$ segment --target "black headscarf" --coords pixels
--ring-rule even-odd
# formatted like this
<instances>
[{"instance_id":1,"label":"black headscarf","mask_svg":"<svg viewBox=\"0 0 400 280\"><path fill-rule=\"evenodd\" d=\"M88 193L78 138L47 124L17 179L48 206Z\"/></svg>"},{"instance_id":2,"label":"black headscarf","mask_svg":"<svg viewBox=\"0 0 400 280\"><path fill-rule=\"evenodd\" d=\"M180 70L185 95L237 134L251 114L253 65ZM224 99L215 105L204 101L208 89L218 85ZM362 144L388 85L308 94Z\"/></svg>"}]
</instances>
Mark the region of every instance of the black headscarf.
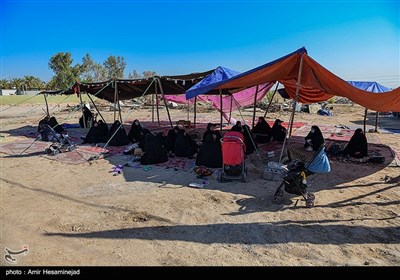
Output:
<instances>
[{"instance_id":1,"label":"black headscarf","mask_svg":"<svg viewBox=\"0 0 400 280\"><path fill-rule=\"evenodd\" d=\"M217 139L215 140L219 141L222 137L219 131L212 130L212 127L215 127L215 125L211 123L208 123L207 128L208 129L204 132L202 140L203 144L208 136L209 135L214 135L212 134L216 135Z\"/></svg>"},{"instance_id":2,"label":"black headscarf","mask_svg":"<svg viewBox=\"0 0 400 280\"><path fill-rule=\"evenodd\" d=\"M214 138L213 134L211 134L206 137L205 141L200 148L196 159L196 165L199 166L203 166L211 168L218 168L222 167L222 151L220 142L215 139Z\"/></svg>"},{"instance_id":3,"label":"black headscarf","mask_svg":"<svg viewBox=\"0 0 400 280\"><path fill-rule=\"evenodd\" d=\"M141 159L141 164L154 164L163 163L167 161L168 161L167 153L160 142L159 138L155 136L150 132L149 132L144 136L145 138L145 152Z\"/></svg>"},{"instance_id":4,"label":"black headscarf","mask_svg":"<svg viewBox=\"0 0 400 280\"><path fill-rule=\"evenodd\" d=\"M109 143L110 146L123 146L128 144L129 142L126 132L123 126L117 119L112 125L110 128L107 138L108 139L112 138L111 139ZM115 136L114 134L115 132Z\"/></svg>"},{"instance_id":5,"label":"black headscarf","mask_svg":"<svg viewBox=\"0 0 400 280\"><path fill-rule=\"evenodd\" d=\"M237 121L235 125L229 130L232 131L242 132L242 125L240 121Z\"/></svg>"},{"instance_id":6,"label":"black headscarf","mask_svg":"<svg viewBox=\"0 0 400 280\"><path fill-rule=\"evenodd\" d=\"M353 157L357 158L361 158L368 155L368 145L366 137L363 132L361 128L358 128L354 133L349 142L346 146L343 152L344 154L348 154Z\"/></svg>"},{"instance_id":7,"label":"black headscarf","mask_svg":"<svg viewBox=\"0 0 400 280\"><path fill-rule=\"evenodd\" d=\"M181 157L192 157L196 152L197 154L197 144L185 130L180 130L178 133L176 138L174 147L176 156Z\"/></svg>"},{"instance_id":8,"label":"black headscarf","mask_svg":"<svg viewBox=\"0 0 400 280\"><path fill-rule=\"evenodd\" d=\"M166 148L167 152L175 152L175 143L177 136L177 135L180 130L178 126L177 126L173 128L175 129L170 129L168 132L166 139L165 146L165 150Z\"/></svg>"},{"instance_id":9,"label":"black headscarf","mask_svg":"<svg viewBox=\"0 0 400 280\"><path fill-rule=\"evenodd\" d=\"M282 120L277 119L274 124L272 128L272 136L275 141L283 142L285 138L286 134L286 128L281 125Z\"/></svg>"},{"instance_id":10,"label":"black headscarf","mask_svg":"<svg viewBox=\"0 0 400 280\"><path fill-rule=\"evenodd\" d=\"M93 118L93 114L85 105L82 110L83 110L83 115L80 117L79 122L80 125L83 129L87 123L88 120L92 120Z\"/></svg>"},{"instance_id":11,"label":"black headscarf","mask_svg":"<svg viewBox=\"0 0 400 280\"><path fill-rule=\"evenodd\" d=\"M312 125L311 130L305 138L305 142L304 147L306 147L311 146L314 151L317 151L325 141L321 132L318 126L313 126ZM311 139L311 143L306 142L308 141L306 140Z\"/></svg>"},{"instance_id":12,"label":"black headscarf","mask_svg":"<svg viewBox=\"0 0 400 280\"><path fill-rule=\"evenodd\" d=\"M54 116L50 118L48 122L48 125L55 130L55 132L59 134L63 132L64 130L61 125L59 125L55 117Z\"/></svg>"},{"instance_id":13,"label":"black headscarf","mask_svg":"<svg viewBox=\"0 0 400 280\"><path fill-rule=\"evenodd\" d=\"M131 142L135 142L140 140L140 138L142 127L139 122L139 120L135 119L128 134L128 137ZM137 121L137 125L136 123Z\"/></svg>"},{"instance_id":14,"label":"black headscarf","mask_svg":"<svg viewBox=\"0 0 400 280\"><path fill-rule=\"evenodd\" d=\"M86 137L85 138L84 142L87 143L103 143L107 142L107 135L104 135L104 131L103 130L98 123L99 122L94 122L92 127L90 128Z\"/></svg>"}]
</instances>

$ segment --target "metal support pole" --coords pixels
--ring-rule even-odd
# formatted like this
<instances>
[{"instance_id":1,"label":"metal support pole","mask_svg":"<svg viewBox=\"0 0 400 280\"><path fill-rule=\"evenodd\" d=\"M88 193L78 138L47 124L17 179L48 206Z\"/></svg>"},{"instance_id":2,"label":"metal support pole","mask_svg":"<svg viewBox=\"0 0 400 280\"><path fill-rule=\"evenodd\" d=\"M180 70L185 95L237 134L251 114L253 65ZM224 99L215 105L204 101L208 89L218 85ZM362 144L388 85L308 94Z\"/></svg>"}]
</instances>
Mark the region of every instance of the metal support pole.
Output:
<instances>
[{"instance_id":1,"label":"metal support pole","mask_svg":"<svg viewBox=\"0 0 400 280\"><path fill-rule=\"evenodd\" d=\"M254 98L253 114L252 121L252 129L254 129L255 120L256 110L256 106L257 96L259 88L259 85L257 85L256 88L256 90Z\"/></svg>"}]
</instances>

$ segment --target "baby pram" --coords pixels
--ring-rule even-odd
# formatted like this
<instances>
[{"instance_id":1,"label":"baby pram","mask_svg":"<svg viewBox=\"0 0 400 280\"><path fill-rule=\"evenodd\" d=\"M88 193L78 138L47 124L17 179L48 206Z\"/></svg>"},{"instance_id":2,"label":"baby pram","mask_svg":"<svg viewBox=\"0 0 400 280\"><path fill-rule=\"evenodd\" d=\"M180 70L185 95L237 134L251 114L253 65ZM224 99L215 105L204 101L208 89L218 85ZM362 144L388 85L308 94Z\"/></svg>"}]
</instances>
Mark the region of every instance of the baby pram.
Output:
<instances>
[{"instance_id":1,"label":"baby pram","mask_svg":"<svg viewBox=\"0 0 400 280\"><path fill-rule=\"evenodd\" d=\"M40 130L42 140L47 141L51 141L52 143L49 147L45 149L45 153L49 155L56 155L64 152L71 151L75 149L75 145L74 145L70 142L69 137L67 133L62 133L58 134L50 125L46 124L45 124L41 126L41 132Z\"/></svg>"},{"instance_id":2,"label":"baby pram","mask_svg":"<svg viewBox=\"0 0 400 280\"><path fill-rule=\"evenodd\" d=\"M221 140L222 152L222 159L223 163L222 170L219 174L218 179L222 183L225 179L230 180L242 179L241 180L245 181L246 177L246 171L244 158L246 147L244 143L244 138L242 133L234 131L226 132Z\"/></svg>"},{"instance_id":3,"label":"baby pram","mask_svg":"<svg viewBox=\"0 0 400 280\"><path fill-rule=\"evenodd\" d=\"M284 194L282 188L283 186L286 193L300 195L304 198L306 203L306 207L310 208L314 206L315 196L313 193L308 192L307 177L313 174L318 173L326 173L330 172L330 166L329 161L325 152L325 147L321 146L313 155L310 160L305 163L299 160L293 160L289 163L285 169L286 173L281 183L277 189L274 195L273 201L277 204L281 202Z\"/></svg>"}]
</instances>

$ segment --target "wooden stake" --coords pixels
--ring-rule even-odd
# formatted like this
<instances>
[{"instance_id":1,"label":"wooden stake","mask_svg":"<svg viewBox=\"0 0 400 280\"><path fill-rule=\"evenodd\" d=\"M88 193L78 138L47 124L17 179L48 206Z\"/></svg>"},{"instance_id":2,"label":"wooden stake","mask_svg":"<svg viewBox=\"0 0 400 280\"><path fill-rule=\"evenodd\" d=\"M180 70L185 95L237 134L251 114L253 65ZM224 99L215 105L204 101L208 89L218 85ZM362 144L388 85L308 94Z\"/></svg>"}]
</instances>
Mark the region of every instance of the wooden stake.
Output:
<instances>
[{"instance_id":1,"label":"wooden stake","mask_svg":"<svg viewBox=\"0 0 400 280\"><path fill-rule=\"evenodd\" d=\"M365 107L364 120L363 124L364 130L364 134L368 133L367 132L366 129L366 123L367 113L368 109L366 108Z\"/></svg>"},{"instance_id":2,"label":"wooden stake","mask_svg":"<svg viewBox=\"0 0 400 280\"><path fill-rule=\"evenodd\" d=\"M194 128L196 128L196 117L197 103L197 96L195 96L194 103Z\"/></svg>"},{"instance_id":3,"label":"wooden stake","mask_svg":"<svg viewBox=\"0 0 400 280\"><path fill-rule=\"evenodd\" d=\"M380 112L376 111L376 117L375 128L374 132L378 132L378 125L379 113Z\"/></svg>"},{"instance_id":4,"label":"wooden stake","mask_svg":"<svg viewBox=\"0 0 400 280\"><path fill-rule=\"evenodd\" d=\"M171 119L168 106L166 101L164 97L164 94L161 82L159 78L158 79L157 78L160 89L161 93L164 103L165 106L167 111L168 117L170 123L171 129L173 129L173 125Z\"/></svg>"},{"instance_id":5,"label":"wooden stake","mask_svg":"<svg viewBox=\"0 0 400 280\"><path fill-rule=\"evenodd\" d=\"M270 100L267 108L264 114L264 118L265 118L267 114L272 103L274 97L277 91L277 90L279 83L280 82L278 82L275 89L273 94Z\"/></svg>"},{"instance_id":6,"label":"wooden stake","mask_svg":"<svg viewBox=\"0 0 400 280\"><path fill-rule=\"evenodd\" d=\"M47 116L50 116L49 111L49 109L47 97L47 93L43 94L44 96L46 107Z\"/></svg>"},{"instance_id":7,"label":"wooden stake","mask_svg":"<svg viewBox=\"0 0 400 280\"><path fill-rule=\"evenodd\" d=\"M116 105L117 99L117 83L115 79L114 82L114 86L115 90L114 95L114 123L116 119L116 107L117 103Z\"/></svg>"}]
</instances>

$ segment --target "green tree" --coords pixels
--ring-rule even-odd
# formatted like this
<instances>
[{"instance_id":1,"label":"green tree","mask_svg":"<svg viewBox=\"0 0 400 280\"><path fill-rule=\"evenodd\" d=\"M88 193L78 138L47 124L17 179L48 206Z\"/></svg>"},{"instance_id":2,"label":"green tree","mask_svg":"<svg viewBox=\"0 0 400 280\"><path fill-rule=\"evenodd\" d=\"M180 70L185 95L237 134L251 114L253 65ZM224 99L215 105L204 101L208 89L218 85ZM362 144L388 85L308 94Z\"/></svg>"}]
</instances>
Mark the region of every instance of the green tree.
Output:
<instances>
[{"instance_id":1,"label":"green tree","mask_svg":"<svg viewBox=\"0 0 400 280\"><path fill-rule=\"evenodd\" d=\"M35 89L39 90L40 89L44 89L45 85L45 83L37 77L27 75L23 77L24 83L24 85L25 89L30 90Z\"/></svg>"},{"instance_id":2,"label":"green tree","mask_svg":"<svg viewBox=\"0 0 400 280\"><path fill-rule=\"evenodd\" d=\"M107 74L107 79L120 79L124 77L124 72L126 65L125 59L124 58L119 56L117 57L110 55L103 64Z\"/></svg>"},{"instance_id":3,"label":"green tree","mask_svg":"<svg viewBox=\"0 0 400 280\"><path fill-rule=\"evenodd\" d=\"M52 69L55 74L54 79L54 86L59 89L64 89L70 86L75 82L79 80L79 77L82 71L82 66L78 64L72 66L73 61L69 52L65 53L60 52L51 57L49 64L49 68Z\"/></svg>"},{"instance_id":4,"label":"green tree","mask_svg":"<svg viewBox=\"0 0 400 280\"><path fill-rule=\"evenodd\" d=\"M1 79L0 82L0 88L3 89L10 89L11 87L9 80L5 79Z\"/></svg>"},{"instance_id":5,"label":"green tree","mask_svg":"<svg viewBox=\"0 0 400 280\"><path fill-rule=\"evenodd\" d=\"M24 82L23 79L19 78L12 78L11 83L11 87L17 89L22 89L23 87Z\"/></svg>"},{"instance_id":6,"label":"green tree","mask_svg":"<svg viewBox=\"0 0 400 280\"><path fill-rule=\"evenodd\" d=\"M82 60L82 66L81 81L86 82L92 82L105 81L107 78L107 72L105 68L102 64L97 63L93 60L89 54L86 54L84 58Z\"/></svg>"}]
</instances>

